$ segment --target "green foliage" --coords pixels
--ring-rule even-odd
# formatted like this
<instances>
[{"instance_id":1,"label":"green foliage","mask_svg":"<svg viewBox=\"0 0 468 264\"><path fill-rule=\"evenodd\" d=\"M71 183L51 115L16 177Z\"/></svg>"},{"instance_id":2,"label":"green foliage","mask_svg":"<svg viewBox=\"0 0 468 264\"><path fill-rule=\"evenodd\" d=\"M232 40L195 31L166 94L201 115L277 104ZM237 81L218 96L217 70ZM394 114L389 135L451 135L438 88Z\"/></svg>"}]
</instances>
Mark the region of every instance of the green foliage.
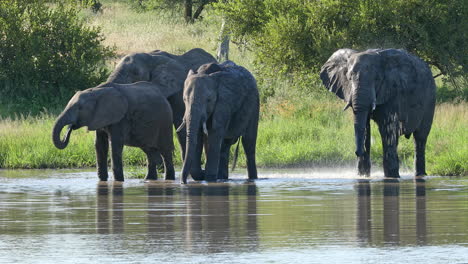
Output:
<instances>
[{"instance_id":1,"label":"green foliage","mask_svg":"<svg viewBox=\"0 0 468 264\"><path fill-rule=\"evenodd\" d=\"M403 48L421 57L440 71L447 77L454 78L461 76L466 80L468 72L468 34L468 3L464 0L331 0L313 1L291 0L233 0L219 3L215 5L226 18L235 38L255 49L257 64L263 69L262 74L270 75L299 72L307 69L317 73L321 66L335 50L345 47L361 50L368 48Z\"/></svg>"},{"instance_id":2,"label":"green foliage","mask_svg":"<svg viewBox=\"0 0 468 264\"><path fill-rule=\"evenodd\" d=\"M87 88L96 84L104 79L108 73L104 64L106 59L113 55L113 48L104 47L101 43L104 38L101 34L99 29L87 26L78 16L78 11L72 7L67 7L61 4L51 5L39 0L20 1L16 0L5 0L0 3L0 91L3 104L8 104L17 110L27 110L31 105L35 107L32 111L41 109L46 106L55 105L61 101L62 105L76 90Z\"/></svg>"}]
</instances>

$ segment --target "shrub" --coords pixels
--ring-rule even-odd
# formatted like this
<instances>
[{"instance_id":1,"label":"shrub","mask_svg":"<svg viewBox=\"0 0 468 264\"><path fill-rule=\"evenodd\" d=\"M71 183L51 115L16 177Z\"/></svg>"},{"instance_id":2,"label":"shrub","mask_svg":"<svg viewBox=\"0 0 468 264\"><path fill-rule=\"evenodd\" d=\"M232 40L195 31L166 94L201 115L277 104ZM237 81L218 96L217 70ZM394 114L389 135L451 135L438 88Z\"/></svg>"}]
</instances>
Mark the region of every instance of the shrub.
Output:
<instances>
[{"instance_id":1,"label":"shrub","mask_svg":"<svg viewBox=\"0 0 468 264\"><path fill-rule=\"evenodd\" d=\"M317 74L321 66L335 50L346 47L361 50L369 48L403 48L421 57L447 77L454 86L462 87L461 83L466 82L468 71L468 38L468 6L466 0L436 0L432 1L418 0L333 0L313 1L291 0L232 0L218 2L215 6L225 17L235 40L245 43L255 51L256 59L263 76L274 76L279 73L288 74L300 72L306 69Z\"/></svg>"},{"instance_id":2,"label":"shrub","mask_svg":"<svg viewBox=\"0 0 468 264\"><path fill-rule=\"evenodd\" d=\"M71 6L65 6L59 3L55 5L47 4L40 0L5 0L0 3L0 89L2 104L9 104L15 110L28 110L34 112L58 103L62 103L69 99L75 90L87 88L96 84L104 79L108 73L104 64L106 59L114 54L113 48L105 47L101 44L104 38L101 34L99 28L86 26L78 16L78 10Z\"/></svg>"}]
</instances>

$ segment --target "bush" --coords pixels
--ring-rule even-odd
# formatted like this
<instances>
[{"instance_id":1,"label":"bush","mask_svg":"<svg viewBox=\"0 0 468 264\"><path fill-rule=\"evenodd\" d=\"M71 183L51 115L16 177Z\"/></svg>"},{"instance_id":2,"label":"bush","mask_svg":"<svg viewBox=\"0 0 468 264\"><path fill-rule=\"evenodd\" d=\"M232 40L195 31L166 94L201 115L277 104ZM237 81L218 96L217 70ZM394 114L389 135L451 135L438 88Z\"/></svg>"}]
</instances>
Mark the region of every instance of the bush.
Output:
<instances>
[{"instance_id":1,"label":"bush","mask_svg":"<svg viewBox=\"0 0 468 264\"><path fill-rule=\"evenodd\" d=\"M99 28L85 26L83 21L78 16L78 10L72 7L67 7L59 3L53 7L40 0L29 0L25 1L13 0L0 1L0 89L2 105L7 104L15 110L35 112L47 107L65 102L76 90L91 87L104 80L108 72L104 64L106 58L115 55L112 48L104 47L101 43L104 38L101 34Z\"/></svg>"},{"instance_id":2,"label":"bush","mask_svg":"<svg viewBox=\"0 0 468 264\"><path fill-rule=\"evenodd\" d=\"M468 71L468 34L468 6L466 0L436 0L432 1L418 0L335 0L313 1L291 0L231 0L218 2L215 6L225 17L235 40L252 47L256 54L256 62L262 72L261 76L274 76L279 73L288 74L307 71L317 73L323 64L335 50L346 47L361 50L369 48L403 48L421 57L443 74L456 86L459 79L466 83Z\"/></svg>"}]
</instances>

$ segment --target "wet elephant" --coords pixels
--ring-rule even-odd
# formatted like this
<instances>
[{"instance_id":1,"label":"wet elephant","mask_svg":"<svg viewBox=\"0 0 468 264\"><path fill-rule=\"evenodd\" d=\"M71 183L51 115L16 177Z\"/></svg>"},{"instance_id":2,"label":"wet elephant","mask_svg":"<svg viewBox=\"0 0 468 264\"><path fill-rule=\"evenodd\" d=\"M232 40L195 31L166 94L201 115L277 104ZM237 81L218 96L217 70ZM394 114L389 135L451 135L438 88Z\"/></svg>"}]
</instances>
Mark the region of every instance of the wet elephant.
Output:
<instances>
[{"instance_id":1,"label":"wet elephant","mask_svg":"<svg viewBox=\"0 0 468 264\"><path fill-rule=\"evenodd\" d=\"M350 49L340 49L334 53L322 67L320 77L325 87L347 103L345 108L351 106L354 114L354 125L356 149L355 153L358 158L358 168L359 174L368 176L370 172L370 119L374 120L378 125L382 140L383 150L383 164L385 177L399 177L399 162L397 153L398 137L403 134L407 139L413 134L415 149L415 176L426 175L425 162L425 147L432 123L435 105L435 83L430 69L426 63L417 57L403 50L395 49L372 49L361 52Z\"/></svg>"}]
</instances>

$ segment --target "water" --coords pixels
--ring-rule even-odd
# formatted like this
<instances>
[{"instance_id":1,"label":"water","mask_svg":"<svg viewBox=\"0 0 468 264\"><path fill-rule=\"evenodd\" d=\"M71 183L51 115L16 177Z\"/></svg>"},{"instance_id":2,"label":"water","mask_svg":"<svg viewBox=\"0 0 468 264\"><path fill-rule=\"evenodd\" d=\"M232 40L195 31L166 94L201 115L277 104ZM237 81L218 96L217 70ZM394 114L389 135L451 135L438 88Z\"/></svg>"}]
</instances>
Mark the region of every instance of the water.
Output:
<instances>
[{"instance_id":1,"label":"water","mask_svg":"<svg viewBox=\"0 0 468 264\"><path fill-rule=\"evenodd\" d=\"M278 171L260 171L261 180L251 183L244 181L244 175L236 174L230 182L213 184L193 183L186 185L163 181L145 183L137 179L130 179L123 184L98 182L95 172L68 171L0 171L0 263L226 263L468 263L468 178L426 177L425 181L416 181L408 175L397 182L384 180L379 174L369 179L357 179L351 171L282 170Z\"/></svg>"}]
</instances>

